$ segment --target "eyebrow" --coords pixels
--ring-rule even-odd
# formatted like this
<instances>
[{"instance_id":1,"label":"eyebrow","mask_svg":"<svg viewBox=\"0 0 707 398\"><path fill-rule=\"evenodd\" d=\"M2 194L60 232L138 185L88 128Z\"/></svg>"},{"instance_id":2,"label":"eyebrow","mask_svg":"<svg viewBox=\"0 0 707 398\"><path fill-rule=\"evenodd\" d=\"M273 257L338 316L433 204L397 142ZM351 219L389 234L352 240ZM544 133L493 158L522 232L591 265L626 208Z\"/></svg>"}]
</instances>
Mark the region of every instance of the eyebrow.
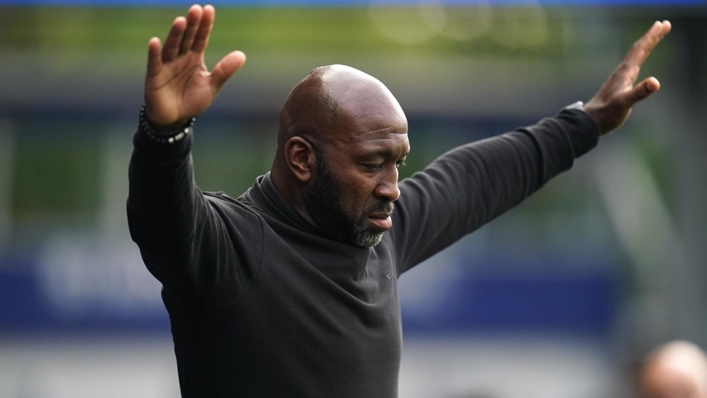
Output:
<instances>
[{"instance_id":1,"label":"eyebrow","mask_svg":"<svg viewBox=\"0 0 707 398\"><path fill-rule=\"evenodd\" d=\"M378 158L388 159L395 158L393 151L386 149L382 149L376 151L367 153L359 156L359 160L365 160L369 159ZM410 151L405 152L400 158L404 158L407 157Z\"/></svg>"}]
</instances>

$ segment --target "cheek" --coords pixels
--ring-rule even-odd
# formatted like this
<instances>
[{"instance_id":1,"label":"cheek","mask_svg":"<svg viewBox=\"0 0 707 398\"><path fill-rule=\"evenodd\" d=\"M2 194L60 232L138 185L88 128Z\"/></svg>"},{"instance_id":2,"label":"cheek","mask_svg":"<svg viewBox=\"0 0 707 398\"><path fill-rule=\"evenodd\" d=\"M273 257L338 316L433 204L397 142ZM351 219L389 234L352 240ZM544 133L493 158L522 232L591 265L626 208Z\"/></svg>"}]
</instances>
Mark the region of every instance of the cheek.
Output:
<instances>
[{"instance_id":1,"label":"cheek","mask_svg":"<svg viewBox=\"0 0 707 398\"><path fill-rule=\"evenodd\" d=\"M348 181L344 184L342 184L341 197L342 204L347 213L359 217L364 210L371 204L374 196L375 184L371 184L370 180L363 178L358 178L353 181Z\"/></svg>"}]
</instances>

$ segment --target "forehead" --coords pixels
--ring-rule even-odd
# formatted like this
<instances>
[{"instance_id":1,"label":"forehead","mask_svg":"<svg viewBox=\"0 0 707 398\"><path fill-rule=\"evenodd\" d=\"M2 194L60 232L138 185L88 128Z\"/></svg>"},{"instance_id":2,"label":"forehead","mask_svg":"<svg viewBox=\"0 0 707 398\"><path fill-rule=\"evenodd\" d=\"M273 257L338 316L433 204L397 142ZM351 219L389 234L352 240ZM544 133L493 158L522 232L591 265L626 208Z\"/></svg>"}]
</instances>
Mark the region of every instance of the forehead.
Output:
<instances>
[{"instance_id":1,"label":"forehead","mask_svg":"<svg viewBox=\"0 0 707 398\"><path fill-rule=\"evenodd\" d=\"M337 132L333 135L335 146L339 150L350 155L357 156L378 153L382 154L386 152L393 156L401 156L407 153L410 149L407 132L408 126L405 116L401 109L387 106L374 107L369 104L355 108L357 112L347 112L333 125Z\"/></svg>"},{"instance_id":2,"label":"forehead","mask_svg":"<svg viewBox=\"0 0 707 398\"><path fill-rule=\"evenodd\" d=\"M333 144L338 156L346 156L359 159L362 158L398 158L406 155L410 150L410 146L407 133L407 125L394 128L387 128L364 131L358 131L354 133L338 135L338 140Z\"/></svg>"}]
</instances>

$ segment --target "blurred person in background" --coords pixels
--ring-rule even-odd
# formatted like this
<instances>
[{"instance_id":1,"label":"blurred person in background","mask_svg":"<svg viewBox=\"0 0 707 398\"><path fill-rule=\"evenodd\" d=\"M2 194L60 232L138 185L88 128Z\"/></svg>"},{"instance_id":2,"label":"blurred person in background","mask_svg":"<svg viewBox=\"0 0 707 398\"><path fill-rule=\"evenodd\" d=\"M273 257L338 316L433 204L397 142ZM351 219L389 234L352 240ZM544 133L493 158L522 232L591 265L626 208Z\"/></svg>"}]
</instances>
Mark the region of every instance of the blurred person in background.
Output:
<instances>
[{"instance_id":1,"label":"blurred person in background","mask_svg":"<svg viewBox=\"0 0 707 398\"><path fill-rule=\"evenodd\" d=\"M244 53L237 51L228 54L209 72L204 64L204 54L215 17L214 7L193 5L185 17L177 17L163 46L158 38L150 39L144 104L134 139L127 210L131 236L140 248L146 267L163 284L162 297L170 317L182 396L189 397L396 397L402 344L397 277L524 200L552 177L572 167L574 159L594 148L600 137L624 124L634 104L660 89L658 81L651 77L635 85L641 66L657 43L671 30L669 22L656 22L636 44L600 90L587 104L577 103L533 126L453 149L416 174L398 184L398 170L410 152L407 119L396 99L380 81L351 67L334 65L316 68L292 90L281 112L277 149L270 173L257 178L253 186L238 198L200 191L194 182L191 153L194 119L208 108L227 79L246 62Z\"/></svg>"},{"instance_id":2,"label":"blurred person in background","mask_svg":"<svg viewBox=\"0 0 707 398\"><path fill-rule=\"evenodd\" d=\"M686 341L672 341L655 349L646 357L639 376L639 398L707 398L707 358L703 350L693 343Z\"/></svg>"}]
</instances>

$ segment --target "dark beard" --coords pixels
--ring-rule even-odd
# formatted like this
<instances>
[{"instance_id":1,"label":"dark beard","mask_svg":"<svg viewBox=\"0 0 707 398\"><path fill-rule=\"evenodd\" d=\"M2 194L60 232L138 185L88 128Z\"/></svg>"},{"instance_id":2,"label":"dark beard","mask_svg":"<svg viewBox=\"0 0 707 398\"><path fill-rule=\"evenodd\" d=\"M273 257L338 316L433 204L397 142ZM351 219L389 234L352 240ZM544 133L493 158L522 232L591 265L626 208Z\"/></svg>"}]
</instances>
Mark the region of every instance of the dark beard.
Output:
<instances>
[{"instance_id":1,"label":"dark beard","mask_svg":"<svg viewBox=\"0 0 707 398\"><path fill-rule=\"evenodd\" d=\"M366 222L368 215L374 212L383 212L390 213L393 209L393 201L380 200L364 210L361 215L349 215L344 210L339 188L328 172L321 156L318 156L317 171L312 181L312 185L304 194L305 203L310 214L317 225L327 235L333 239L364 248L374 247L381 241L385 231L368 228Z\"/></svg>"}]
</instances>

